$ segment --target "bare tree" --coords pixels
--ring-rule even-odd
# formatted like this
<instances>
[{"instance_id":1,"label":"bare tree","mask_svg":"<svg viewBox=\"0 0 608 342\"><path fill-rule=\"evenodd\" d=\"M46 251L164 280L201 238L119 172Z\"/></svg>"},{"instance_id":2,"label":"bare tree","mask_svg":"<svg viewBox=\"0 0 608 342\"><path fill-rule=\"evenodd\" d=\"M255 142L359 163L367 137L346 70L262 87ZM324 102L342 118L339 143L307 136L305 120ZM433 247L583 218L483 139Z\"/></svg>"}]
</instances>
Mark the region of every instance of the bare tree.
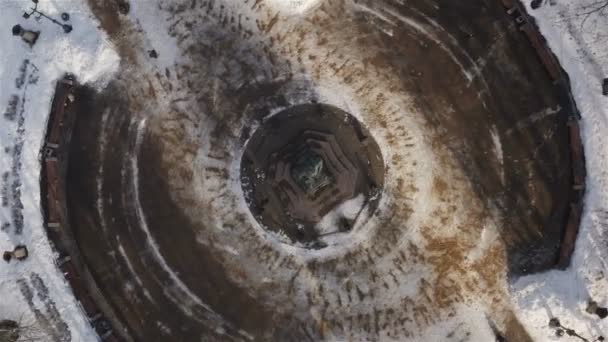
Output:
<instances>
[{"instance_id":1,"label":"bare tree","mask_svg":"<svg viewBox=\"0 0 608 342\"><path fill-rule=\"evenodd\" d=\"M578 35L577 39L581 41L581 47L586 51L579 51L582 53L588 55L593 64L597 75L604 75L605 71L603 66L608 60L608 52L605 48L608 41L608 32L606 29L608 26L608 0L578 0L570 3L571 9L571 13L573 13L572 24L577 26Z\"/></svg>"},{"instance_id":2,"label":"bare tree","mask_svg":"<svg viewBox=\"0 0 608 342\"><path fill-rule=\"evenodd\" d=\"M572 6L575 6L574 11L575 15L574 16L580 19L581 30L590 19L605 17L608 13L608 0L586 0L580 1L571 2ZM536 9L542 6L546 5L551 6L557 4L558 0L531 0L531 5L532 9Z\"/></svg>"},{"instance_id":3,"label":"bare tree","mask_svg":"<svg viewBox=\"0 0 608 342\"><path fill-rule=\"evenodd\" d=\"M583 18L581 22L581 28L583 28L589 19L593 18L593 16L604 17L608 14L608 0L598 0L588 3L584 3L580 5L576 15Z\"/></svg>"}]
</instances>

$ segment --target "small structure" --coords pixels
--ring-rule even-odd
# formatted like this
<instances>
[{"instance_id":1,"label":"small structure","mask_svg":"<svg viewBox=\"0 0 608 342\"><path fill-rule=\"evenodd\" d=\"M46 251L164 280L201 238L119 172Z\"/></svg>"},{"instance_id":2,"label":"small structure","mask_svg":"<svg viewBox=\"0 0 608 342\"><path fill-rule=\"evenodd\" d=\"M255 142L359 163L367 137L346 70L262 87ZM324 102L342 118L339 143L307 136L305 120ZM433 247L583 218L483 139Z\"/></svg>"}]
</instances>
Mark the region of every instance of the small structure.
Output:
<instances>
[{"instance_id":1,"label":"small structure","mask_svg":"<svg viewBox=\"0 0 608 342\"><path fill-rule=\"evenodd\" d=\"M22 245L20 245L16 247L13 252L13 257L18 260L20 261L24 260L28 257L29 253L26 246Z\"/></svg>"},{"instance_id":2,"label":"small structure","mask_svg":"<svg viewBox=\"0 0 608 342\"><path fill-rule=\"evenodd\" d=\"M26 246L22 245L18 245L13 251L8 251L4 252L3 257L4 261L9 262L13 259L16 259L20 261L26 260L29 254L29 253Z\"/></svg>"},{"instance_id":3,"label":"small structure","mask_svg":"<svg viewBox=\"0 0 608 342\"><path fill-rule=\"evenodd\" d=\"M336 223L334 233L320 231L317 226L323 218L344 203L360 194L371 213L376 207L379 199L377 195L383 184L384 166L380 150L370 133L350 114L330 105L322 104L302 104L288 108L265 120L261 127L257 129L248 143L241 164L241 182L247 203L253 215L264 229L286 235L292 243L317 250L326 246L319 239L328 234L345 233L352 231L355 222L341 220Z\"/></svg>"},{"instance_id":4,"label":"small structure","mask_svg":"<svg viewBox=\"0 0 608 342\"><path fill-rule=\"evenodd\" d=\"M307 130L299 136L293 144L288 144L286 148L270 159L273 190L277 195L289 215L297 220L305 222L318 222L329 211L338 204L354 196L359 175L359 170L346 156L333 135L311 130Z\"/></svg>"},{"instance_id":5,"label":"small structure","mask_svg":"<svg viewBox=\"0 0 608 342\"><path fill-rule=\"evenodd\" d=\"M12 30L12 34L15 36L20 36L24 42L26 42L30 47L31 49L36 42L39 36L40 32L41 31L33 31L24 29L24 28L17 24L17 25L13 26Z\"/></svg>"}]
</instances>

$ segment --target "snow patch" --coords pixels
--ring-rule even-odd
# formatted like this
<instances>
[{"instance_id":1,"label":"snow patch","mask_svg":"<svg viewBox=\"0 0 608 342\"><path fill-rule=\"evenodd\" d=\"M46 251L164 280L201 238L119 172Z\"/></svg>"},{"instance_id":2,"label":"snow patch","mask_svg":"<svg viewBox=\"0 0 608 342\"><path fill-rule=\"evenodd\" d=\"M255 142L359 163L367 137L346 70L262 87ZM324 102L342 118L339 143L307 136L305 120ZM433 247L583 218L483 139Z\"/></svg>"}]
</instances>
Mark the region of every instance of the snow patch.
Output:
<instances>
[{"instance_id":1,"label":"snow patch","mask_svg":"<svg viewBox=\"0 0 608 342\"><path fill-rule=\"evenodd\" d=\"M356 219L363 209L365 197L362 193L357 196L345 201L341 204L337 206L324 216L319 223L315 226L317 232L321 235L339 233L340 229L340 221L345 219L349 221L352 221Z\"/></svg>"},{"instance_id":2,"label":"snow patch","mask_svg":"<svg viewBox=\"0 0 608 342\"><path fill-rule=\"evenodd\" d=\"M7 108L14 104L15 112L11 109L9 115L0 115L0 174L8 176L0 178L4 195L4 187L10 193L0 210L0 252L11 250L18 244L26 245L30 253L27 260L3 265L0 270L0 319L12 319L37 328L35 340L56 340L95 341L97 337L63 276L54 263L56 254L49 243L41 214L39 177L41 168L39 156L56 82L67 73L74 74L79 82L101 87L114 75L118 68L119 58L84 2L69 2L54 0L47 0L39 3L39 10L53 17L68 10L73 31L67 34L57 25L45 19L23 18L22 14L33 6L31 1L0 1L0 20L3 24L3 45L0 51L0 113L4 114ZM9 28L17 24L28 30L40 31L40 36L35 45L31 48L18 37L11 36ZM48 321L51 325L43 326L42 321Z\"/></svg>"},{"instance_id":3,"label":"snow patch","mask_svg":"<svg viewBox=\"0 0 608 342\"><path fill-rule=\"evenodd\" d=\"M268 5L284 14L291 15L300 15L304 14L318 5L323 1L320 0L267 0Z\"/></svg>"},{"instance_id":4,"label":"snow patch","mask_svg":"<svg viewBox=\"0 0 608 342\"><path fill-rule=\"evenodd\" d=\"M505 184L504 161L504 156L500 137L497 130L495 126L490 130L492 140L493 142L495 155L498 161L500 170L499 170L501 178L501 181L503 185Z\"/></svg>"},{"instance_id":5,"label":"snow patch","mask_svg":"<svg viewBox=\"0 0 608 342\"><path fill-rule=\"evenodd\" d=\"M608 39L597 39L597 35L605 32L604 28L608 27L608 16L591 16L588 21L596 26L583 26L584 15L580 15L586 6L597 4L597 0L584 0L572 1L556 0L536 10L531 10L529 2L525 2L529 12L535 17L541 32L569 76L573 95L581 114L581 133L585 150L587 172L585 206L575 250L570 267L564 271L556 270L521 278L512 284L512 291L520 319L535 341L550 341L556 339L554 331L547 326L549 318L558 317L562 324L590 340L608 335L608 320L602 320L585 312L586 302L592 298L601 306L608 306L607 250L606 232L608 228L608 161L608 99L601 94L601 79L608 74L608 55L604 54L608 47Z\"/></svg>"}]
</instances>

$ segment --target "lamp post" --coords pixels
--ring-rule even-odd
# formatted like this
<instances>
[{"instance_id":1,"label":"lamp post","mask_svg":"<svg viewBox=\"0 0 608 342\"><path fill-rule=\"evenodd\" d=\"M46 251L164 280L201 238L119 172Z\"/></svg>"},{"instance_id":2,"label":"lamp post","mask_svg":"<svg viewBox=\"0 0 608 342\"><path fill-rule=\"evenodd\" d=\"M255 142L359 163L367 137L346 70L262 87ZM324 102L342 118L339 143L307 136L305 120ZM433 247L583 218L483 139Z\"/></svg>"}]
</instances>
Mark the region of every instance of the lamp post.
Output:
<instances>
[{"instance_id":1,"label":"lamp post","mask_svg":"<svg viewBox=\"0 0 608 342\"><path fill-rule=\"evenodd\" d=\"M34 7L30 8L30 12L24 12L23 17L26 19L30 18L32 15L37 14L38 16L39 17L35 18L39 20L42 16L43 17L58 25L62 27L62 28L65 33L69 33L71 32L73 28L71 25L67 24L63 24L57 20L48 16L42 12L40 12L37 8L39 1L40 0L32 0L33 4L34 2ZM67 20L65 21L69 20L69 16L66 12L62 14L62 19Z\"/></svg>"}]
</instances>

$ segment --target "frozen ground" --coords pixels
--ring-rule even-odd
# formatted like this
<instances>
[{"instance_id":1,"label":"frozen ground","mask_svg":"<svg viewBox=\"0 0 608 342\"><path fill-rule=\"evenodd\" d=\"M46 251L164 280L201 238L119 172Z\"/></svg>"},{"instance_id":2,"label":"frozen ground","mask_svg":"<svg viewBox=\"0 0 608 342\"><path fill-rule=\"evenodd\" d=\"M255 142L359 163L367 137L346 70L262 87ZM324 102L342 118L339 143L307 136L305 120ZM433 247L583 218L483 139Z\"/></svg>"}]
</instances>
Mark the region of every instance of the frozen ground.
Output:
<instances>
[{"instance_id":1,"label":"frozen ground","mask_svg":"<svg viewBox=\"0 0 608 342\"><path fill-rule=\"evenodd\" d=\"M74 30L69 35L47 20L23 19L20 14L32 4L24 0L0 1L1 32L3 45L0 49L0 177L1 206L0 211L0 252L13 249L16 244L28 245L30 258L23 262L0 263L0 319L22 320L25 324L40 327L33 333L44 340L75 341L92 341L96 338L53 262L54 257L43 229L39 203L39 153L55 81L65 72L74 73L81 82L103 84L117 68L118 58L100 30L83 1L42 0L39 9L54 17L65 11L69 12ZM559 340L547 325L550 317L559 317L562 323L588 338L608 335L608 320L600 320L583 312L590 296L602 306L608 305L607 255L608 251L608 147L608 98L601 96L601 79L607 74L608 50L608 20L598 14L583 15L596 0L554 0L539 9L530 11L536 18L541 30L571 78L573 92L583 118L582 125L588 172L586 206L573 263L569 269L520 278L511 287L519 318L537 342ZM41 31L40 39L32 49L9 32L14 24ZM284 5L290 1L273 0L280 7L294 15L314 7L316 1L291 1L294 6ZM145 15L146 7L137 2L132 8L135 14ZM142 21L145 31L154 31L158 28L145 24L151 21ZM575 340L569 337L561 337L563 341ZM462 313L474 318L476 313ZM159 30L158 35L163 36L165 31Z\"/></svg>"},{"instance_id":2,"label":"frozen ground","mask_svg":"<svg viewBox=\"0 0 608 342\"><path fill-rule=\"evenodd\" d=\"M84 2L72 1L42 1L39 9L57 19L62 11L69 12L74 31L65 35L61 28L47 20L24 19L21 14L33 4L24 0L0 1L1 42L0 57L0 178L1 203L0 212L0 252L11 250L18 244L25 244L31 253L26 261L0 264L0 319L12 319L32 327L28 337L46 341L94 341L96 337L71 294L66 282L54 263L55 257L47 239L42 219L40 205L39 175L40 171L39 154L56 80L67 72L76 74L81 81L96 83L109 78L118 65L118 58L103 36ZM11 29L15 24L41 32L38 42L32 49L17 37L12 36Z\"/></svg>"}]
</instances>

